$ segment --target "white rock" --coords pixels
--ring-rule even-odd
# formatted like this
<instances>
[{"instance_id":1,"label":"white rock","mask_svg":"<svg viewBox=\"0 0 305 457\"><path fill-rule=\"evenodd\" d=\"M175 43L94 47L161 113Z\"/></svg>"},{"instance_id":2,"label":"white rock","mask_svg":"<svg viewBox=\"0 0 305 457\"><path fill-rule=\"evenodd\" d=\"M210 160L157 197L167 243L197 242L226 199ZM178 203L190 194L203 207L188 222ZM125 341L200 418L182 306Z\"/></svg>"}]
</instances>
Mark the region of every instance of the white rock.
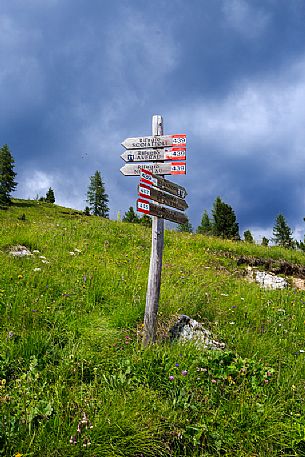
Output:
<instances>
[{"instance_id":1,"label":"white rock","mask_svg":"<svg viewBox=\"0 0 305 457\"><path fill-rule=\"evenodd\" d=\"M225 349L225 344L217 341L212 338L211 332L203 327L202 324L191 318L185 315L181 315L176 323L170 330L170 335L172 340L177 339L181 341L193 341L197 346L210 349Z\"/></svg>"},{"instance_id":2,"label":"white rock","mask_svg":"<svg viewBox=\"0 0 305 457\"><path fill-rule=\"evenodd\" d=\"M15 246L13 246L9 252L9 254L16 257L31 256L33 255L27 247L19 245Z\"/></svg>"},{"instance_id":3,"label":"white rock","mask_svg":"<svg viewBox=\"0 0 305 457\"><path fill-rule=\"evenodd\" d=\"M280 277L264 272L260 271L256 271L255 277L255 281L261 285L261 287L268 289L283 289L287 287L288 283L284 278Z\"/></svg>"}]
</instances>

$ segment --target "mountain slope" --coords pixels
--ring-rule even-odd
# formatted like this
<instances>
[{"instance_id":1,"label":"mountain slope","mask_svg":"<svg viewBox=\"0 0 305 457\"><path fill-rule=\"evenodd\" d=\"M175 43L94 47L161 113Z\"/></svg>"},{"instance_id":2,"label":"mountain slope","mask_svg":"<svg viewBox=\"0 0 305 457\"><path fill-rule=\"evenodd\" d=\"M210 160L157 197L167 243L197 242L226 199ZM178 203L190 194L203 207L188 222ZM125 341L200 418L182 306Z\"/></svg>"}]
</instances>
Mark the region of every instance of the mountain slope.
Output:
<instances>
[{"instance_id":1,"label":"mountain slope","mask_svg":"<svg viewBox=\"0 0 305 457\"><path fill-rule=\"evenodd\" d=\"M303 253L237 243L195 235L166 231L159 313L158 344L145 350L140 346L150 252L151 229L131 224L84 216L81 212L37 201L14 200L13 206L0 214L0 263L1 271L0 294L1 317L0 364L0 446L3 455L71 455L114 456L303 455L305 418L303 410L305 338L304 292L293 288L280 291L263 290L246 280L238 260L240 256L280 259L304 266L305 260ZM168 327L179 314L187 314L201 321L226 347L226 351L206 351L193 346L167 342ZM32 255L21 257L9 253L26 247Z\"/></svg>"}]
</instances>

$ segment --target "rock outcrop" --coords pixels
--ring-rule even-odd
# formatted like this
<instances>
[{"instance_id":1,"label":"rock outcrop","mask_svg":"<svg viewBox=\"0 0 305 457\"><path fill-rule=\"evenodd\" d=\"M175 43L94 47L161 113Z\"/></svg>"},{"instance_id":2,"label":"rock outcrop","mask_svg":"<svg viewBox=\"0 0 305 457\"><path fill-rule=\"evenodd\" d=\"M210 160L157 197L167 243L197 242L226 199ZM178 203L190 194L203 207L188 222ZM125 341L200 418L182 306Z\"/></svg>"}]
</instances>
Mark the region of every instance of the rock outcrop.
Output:
<instances>
[{"instance_id":1,"label":"rock outcrop","mask_svg":"<svg viewBox=\"0 0 305 457\"><path fill-rule=\"evenodd\" d=\"M210 331L204 328L202 324L186 315L181 315L176 322L169 332L171 341L178 340L184 342L188 341L192 341L199 347L216 350L223 349L225 348L225 344L214 340Z\"/></svg>"}]
</instances>

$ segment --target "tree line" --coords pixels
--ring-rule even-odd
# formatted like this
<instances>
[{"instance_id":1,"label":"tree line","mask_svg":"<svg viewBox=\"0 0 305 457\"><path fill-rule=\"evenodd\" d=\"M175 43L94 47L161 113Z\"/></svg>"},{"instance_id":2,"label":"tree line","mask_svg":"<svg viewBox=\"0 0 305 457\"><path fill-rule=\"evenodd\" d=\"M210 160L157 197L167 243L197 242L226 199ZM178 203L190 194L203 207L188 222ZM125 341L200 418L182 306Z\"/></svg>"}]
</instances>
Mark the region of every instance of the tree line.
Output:
<instances>
[{"instance_id":1,"label":"tree line","mask_svg":"<svg viewBox=\"0 0 305 457\"><path fill-rule=\"evenodd\" d=\"M11 193L16 190L17 184L15 180L16 174L14 170L15 166L15 161L7 144L4 144L0 149L0 208L6 208L12 204ZM94 175L90 177L90 182L87 193L87 201L90 205L85 208L85 213L89 215L91 214L107 218L109 213L108 200L109 202L108 196L105 191L105 187L100 172L96 171ZM44 197L37 195L36 199L42 202L51 203L55 203L55 194L53 189L50 186Z\"/></svg>"},{"instance_id":2,"label":"tree line","mask_svg":"<svg viewBox=\"0 0 305 457\"><path fill-rule=\"evenodd\" d=\"M237 221L235 213L231 206L222 201L219 195L214 201L211 218L205 209L201 219L201 222L196 231L199 234L203 234L207 236L214 236L237 241L241 240L239 232L239 225ZM292 236L293 233L286 220L282 214L278 214L275 220L273 228L273 236L271 240L263 236L261 244L268 247L270 240L279 246L292 249L300 249L305 251L305 244L301 241L294 240ZM256 243L250 230L246 230L243 234L245 242L252 243ZM188 222L182 226L178 227L180 231L186 231L193 232L192 227L191 229Z\"/></svg>"},{"instance_id":3,"label":"tree line","mask_svg":"<svg viewBox=\"0 0 305 457\"><path fill-rule=\"evenodd\" d=\"M214 236L238 241L241 240L239 232L239 225L233 208L218 196L215 200L210 216L205 209L202 216L200 225L196 228L196 233L208 236ZM92 215L109 218L109 199L102 177L101 172L97 170L89 179L89 183L86 202L88 203L84 211L87 216ZM4 144L0 149L0 207L5 208L11 204L11 193L15 190L17 185L14 159L7 144ZM298 241L293 239L293 233L282 213L276 217L273 229L273 238L271 239L276 245L291 249L300 249L305 251L305 241ZM137 223L147 226L151 226L151 218L146 215L139 217L131 206L122 218L122 222ZM55 195L54 190L50 187L46 193L45 197L36 196L39 201L50 203L55 203ZM184 224L178 225L177 231L193 233L193 227L188 219ZM243 234L245 242L251 243L255 242L252 234L250 230L246 230ZM262 241L262 245L268 246L270 240L263 236Z\"/></svg>"}]
</instances>

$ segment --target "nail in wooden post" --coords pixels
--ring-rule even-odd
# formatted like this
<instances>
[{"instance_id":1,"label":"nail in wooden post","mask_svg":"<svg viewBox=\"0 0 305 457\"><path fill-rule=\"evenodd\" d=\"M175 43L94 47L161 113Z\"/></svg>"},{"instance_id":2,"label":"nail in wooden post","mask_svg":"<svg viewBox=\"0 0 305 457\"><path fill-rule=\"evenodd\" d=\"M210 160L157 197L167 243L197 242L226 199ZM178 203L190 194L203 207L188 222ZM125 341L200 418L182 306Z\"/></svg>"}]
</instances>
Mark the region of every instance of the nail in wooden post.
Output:
<instances>
[{"instance_id":1,"label":"nail in wooden post","mask_svg":"<svg viewBox=\"0 0 305 457\"><path fill-rule=\"evenodd\" d=\"M162 261L162 257L164 242L164 219L152 215L152 243L149 273L146 300L146 305L144 319L144 328L143 345L145 346L155 342L156 338L157 317L161 282ZM154 115L152 119L152 135L163 135L163 120L161 115Z\"/></svg>"}]
</instances>

